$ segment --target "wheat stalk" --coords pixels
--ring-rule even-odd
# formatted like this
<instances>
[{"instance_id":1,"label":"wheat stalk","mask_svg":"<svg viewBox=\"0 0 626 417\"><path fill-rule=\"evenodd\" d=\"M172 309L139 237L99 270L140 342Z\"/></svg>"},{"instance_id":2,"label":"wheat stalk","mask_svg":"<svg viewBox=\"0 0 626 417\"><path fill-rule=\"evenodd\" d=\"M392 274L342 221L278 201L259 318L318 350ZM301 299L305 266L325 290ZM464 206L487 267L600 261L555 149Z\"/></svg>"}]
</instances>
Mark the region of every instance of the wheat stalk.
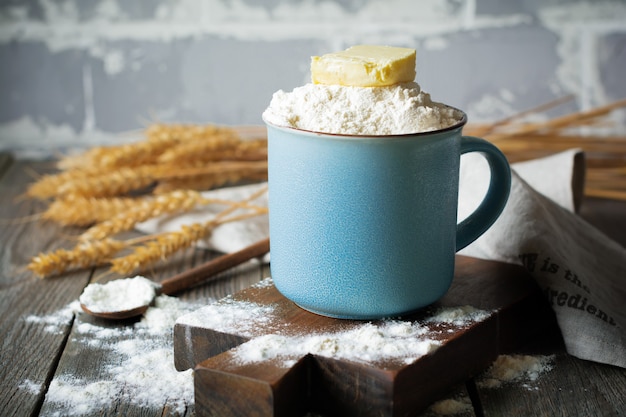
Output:
<instances>
[{"instance_id":1,"label":"wheat stalk","mask_svg":"<svg viewBox=\"0 0 626 417\"><path fill-rule=\"evenodd\" d=\"M136 224L154 217L169 213L183 212L189 210L205 200L199 193L192 191L182 190L178 190L173 192L154 197L140 199L136 200L134 204L126 209L115 214L109 218L91 227L79 236L79 240L86 241L100 239L125 231L132 229Z\"/></svg>"},{"instance_id":2,"label":"wheat stalk","mask_svg":"<svg viewBox=\"0 0 626 417\"><path fill-rule=\"evenodd\" d=\"M30 262L27 266L28 270L43 278L56 274L60 274L71 269L87 267L106 264L118 252L128 246L125 242L109 239L105 239L100 241L80 243L71 249L60 249L47 253L42 253L32 258Z\"/></svg>"},{"instance_id":3,"label":"wheat stalk","mask_svg":"<svg viewBox=\"0 0 626 417\"><path fill-rule=\"evenodd\" d=\"M145 266L166 258L177 251L190 247L194 243L209 236L215 227L222 224L235 221L240 221L266 213L266 210L253 210L253 212L226 217L240 207L237 205L233 205L220 212L212 219L206 222L189 225L183 225L179 231L161 234L154 236L149 236L150 241L145 245L134 248L133 253L126 256L111 260L111 270L121 274L128 274ZM262 187L245 199L242 203L248 203L256 199L267 192L267 187Z\"/></svg>"},{"instance_id":4,"label":"wheat stalk","mask_svg":"<svg viewBox=\"0 0 626 417\"><path fill-rule=\"evenodd\" d=\"M153 190L153 194L161 194L171 192L178 189L186 189L202 191L230 184L246 181L262 181L267 180L267 170L263 167L255 169L245 169L237 171L220 173L215 174L213 173L201 175L161 180Z\"/></svg>"},{"instance_id":5,"label":"wheat stalk","mask_svg":"<svg viewBox=\"0 0 626 417\"><path fill-rule=\"evenodd\" d=\"M94 170L86 169L76 169L53 174L47 174L42 176L34 182L29 185L25 193L27 197L35 198L43 200L58 196L58 189L66 183L81 179L87 176L97 175L99 172Z\"/></svg>"},{"instance_id":6,"label":"wheat stalk","mask_svg":"<svg viewBox=\"0 0 626 417\"><path fill-rule=\"evenodd\" d=\"M220 134L212 137L197 141L187 141L180 143L176 146L169 149L159 155L158 162L169 164L185 163L191 160L221 160L223 155L228 153L227 151L235 149L239 141L238 137L228 134Z\"/></svg>"},{"instance_id":7,"label":"wheat stalk","mask_svg":"<svg viewBox=\"0 0 626 417\"><path fill-rule=\"evenodd\" d=\"M155 163L159 155L164 151L175 144L175 140L166 141L166 140L149 142L143 141L118 146L104 147L95 147L84 153L74 156L68 156L61 159L57 164L58 169L67 170L83 169L91 167L96 167L102 169L107 168L111 169L126 166L137 166Z\"/></svg>"},{"instance_id":8,"label":"wheat stalk","mask_svg":"<svg viewBox=\"0 0 626 417\"><path fill-rule=\"evenodd\" d=\"M41 216L43 219L53 221L65 226L88 226L103 221L107 220L121 212L127 210L137 203L137 199L126 197L98 198L73 195L69 195L53 201Z\"/></svg>"},{"instance_id":9,"label":"wheat stalk","mask_svg":"<svg viewBox=\"0 0 626 417\"><path fill-rule=\"evenodd\" d=\"M212 199L205 198L198 192L191 190L177 190L166 194L158 195L154 197L136 200L136 203L124 210L117 213L110 218L93 226L79 236L79 241L86 241L100 239L114 235L124 231L130 230L139 223L165 214L183 213L190 210L199 205L216 204L231 206L238 208L246 208L255 210L262 213L266 208L243 203L234 202L226 200Z\"/></svg>"},{"instance_id":10,"label":"wheat stalk","mask_svg":"<svg viewBox=\"0 0 626 417\"><path fill-rule=\"evenodd\" d=\"M603 137L595 135L574 135L568 132L572 127L583 126L600 126L603 122L603 117L616 109L626 106L626 98L591 110L577 112L538 123L517 123L515 120L524 115L560 104L569 98L564 98L548 103L533 110L515 115L489 125L468 125L464 132L470 135L479 135L495 143L512 163L541 157L569 149L578 148L585 152L586 170L586 178L585 195L599 197L626 200L626 173L618 169L626 165L626 137Z\"/></svg>"},{"instance_id":11,"label":"wheat stalk","mask_svg":"<svg viewBox=\"0 0 626 417\"><path fill-rule=\"evenodd\" d=\"M564 116L552 119L542 123L531 123L518 125L512 124L506 124L502 125L506 130L500 133L496 132L487 136L491 141L497 141L517 136L522 136L536 133L544 131L552 131L564 128L568 128L579 125L583 125L597 118L608 114L618 108L626 106L626 98L591 110L578 112Z\"/></svg>"},{"instance_id":12,"label":"wheat stalk","mask_svg":"<svg viewBox=\"0 0 626 417\"><path fill-rule=\"evenodd\" d=\"M67 156L60 159L56 165L61 170L82 169L90 167L109 168L116 168L124 166L137 166L147 164L154 164L163 153L185 141L196 141L201 144L205 139L212 140L218 135L225 137L236 137L233 129L226 128L209 125L205 126L174 124L176 125L154 124L145 129L145 134L148 140L115 146L105 146L95 147L79 155Z\"/></svg>"},{"instance_id":13,"label":"wheat stalk","mask_svg":"<svg viewBox=\"0 0 626 417\"><path fill-rule=\"evenodd\" d=\"M85 197L109 197L127 194L132 191L143 189L165 179L190 177L207 174L234 173L245 169L266 170L268 164L264 161L249 162L231 161L220 161L209 165L197 167L183 168L167 165L149 165L134 167L123 167L110 172L94 174L90 171L70 171L48 176L48 182L56 184L56 187L45 185L45 193L37 187L37 193L32 192L34 187L29 188L28 195L47 198L73 195Z\"/></svg>"},{"instance_id":14,"label":"wheat stalk","mask_svg":"<svg viewBox=\"0 0 626 417\"><path fill-rule=\"evenodd\" d=\"M244 220L262 214L257 212L250 213L229 217L222 219L216 219L203 223L197 223L189 225L183 225L179 231L165 233L158 235L144 245L134 248L133 253L129 255L111 260L111 271L125 275L158 261L163 261L176 252L188 248L196 242L209 236L215 227L225 223Z\"/></svg>"}]
</instances>

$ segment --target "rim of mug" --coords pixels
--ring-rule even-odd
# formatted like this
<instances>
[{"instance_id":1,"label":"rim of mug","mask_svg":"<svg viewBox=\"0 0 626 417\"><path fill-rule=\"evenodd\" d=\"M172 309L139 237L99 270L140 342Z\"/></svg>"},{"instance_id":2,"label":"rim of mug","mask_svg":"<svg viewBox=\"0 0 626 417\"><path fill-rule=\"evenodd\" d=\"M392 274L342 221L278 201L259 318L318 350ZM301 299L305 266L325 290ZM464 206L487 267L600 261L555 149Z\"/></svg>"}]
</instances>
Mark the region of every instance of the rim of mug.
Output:
<instances>
[{"instance_id":1,"label":"rim of mug","mask_svg":"<svg viewBox=\"0 0 626 417\"><path fill-rule=\"evenodd\" d=\"M462 115L461 120L453 125L439 129L412 133L390 134L384 135L362 134L350 134L330 133L297 128L289 126L279 125L269 122L262 115L262 118L265 124L279 129L298 132L320 136L327 136L341 138L363 138L365 137L374 139L383 138L397 138L421 136L426 136L456 130L464 126L468 122L467 114L463 111L455 107L447 105L443 105L446 107L460 113Z\"/></svg>"}]
</instances>

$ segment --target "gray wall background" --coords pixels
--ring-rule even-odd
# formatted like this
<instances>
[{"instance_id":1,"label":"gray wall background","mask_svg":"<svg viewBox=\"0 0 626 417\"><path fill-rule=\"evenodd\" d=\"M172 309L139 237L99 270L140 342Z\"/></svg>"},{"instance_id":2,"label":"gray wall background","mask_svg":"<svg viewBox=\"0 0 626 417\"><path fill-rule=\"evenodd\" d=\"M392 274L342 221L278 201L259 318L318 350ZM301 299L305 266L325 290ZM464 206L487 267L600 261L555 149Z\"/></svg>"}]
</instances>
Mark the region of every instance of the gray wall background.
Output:
<instances>
[{"instance_id":1,"label":"gray wall background","mask_svg":"<svg viewBox=\"0 0 626 417\"><path fill-rule=\"evenodd\" d=\"M435 99L466 110L472 122L495 120L572 93L576 99L552 113L586 109L626 97L626 0L334 0L0 0L0 150L12 150L23 156L42 156L67 148L119 143L133 138L132 133L154 121L235 124L262 124L260 115L277 89L290 90L309 81L309 56L336 51L358 43L387 44L417 48L417 81ZM613 132L624 134L626 119L624 111L613 114Z\"/></svg>"}]
</instances>

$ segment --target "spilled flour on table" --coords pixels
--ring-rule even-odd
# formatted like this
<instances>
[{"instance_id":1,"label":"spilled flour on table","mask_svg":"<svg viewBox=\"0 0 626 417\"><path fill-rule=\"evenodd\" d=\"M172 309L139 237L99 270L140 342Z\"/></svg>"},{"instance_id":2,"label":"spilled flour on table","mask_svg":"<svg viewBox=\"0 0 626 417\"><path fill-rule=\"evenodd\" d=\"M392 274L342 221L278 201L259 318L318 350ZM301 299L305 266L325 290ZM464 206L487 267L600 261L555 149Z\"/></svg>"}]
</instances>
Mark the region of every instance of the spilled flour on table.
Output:
<instances>
[{"instance_id":1,"label":"spilled flour on table","mask_svg":"<svg viewBox=\"0 0 626 417\"><path fill-rule=\"evenodd\" d=\"M42 390L43 388L43 384L41 383L37 383L29 379L25 379L18 387L19 389L27 392L34 395L38 395Z\"/></svg>"},{"instance_id":2,"label":"spilled flour on table","mask_svg":"<svg viewBox=\"0 0 626 417\"><path fill-rule=\"evenodd\" d=\"M56 405L63 407L63 415L77 416L92 414L121 400L138 407L160 409L166 406L170 412L183 414L194 407L194 396L192 371L178 372L174 367L172 332L176 319L198 307L175 298L162 295L155 299L155 305L149 308L141 320L132 325L107 327L96 322L92 323L76 320L70 344L85 353L93 356L92 367L98 370L97 375L90 379L72 374L68 369L54 377L47 392L44 406L54 410ZM46 324L46 332L61 332L73 315L81 310L77 302L50 316L30 316L25 318L26 322ZM20 389L36 394L43 389L44 384L26 379L19 385ZM101 358L99 351L105 352ZM52 412L53 416L61 414Z\"/></svg>"},{"instance_id":3,"label":"spilled flour on table","mask_svg":"<svg viewBox=\"0 0 626 417\"><path fill-rule=\"evenodd\" d=\"M553 369L554 355L545 356L541 355L534 356L532 355L500 355L492 365L481 375L477 381L478 386L484 388L497 388L507 383L521 383L523 387L529 390L538 390L537 386L532 384L543 374Z\"/></svg>"},{"instance_id":4,"label":"spilled flour on table","mask_svg":"<svg viewBox=\"0 0 626 417\"><path fill-rule=\"evenodd\" d=\"M548 372L553 368L554 356L508 355L500 355L489 368L476 377L476 383L479 388L486 389L496 389L504 385L518 384L520 387L534 392L539 389L535 384L542 375ZM467 393L457 392L450 397L434 402L424 413L424 417L447 416L465 416L474 415L474 409L470 398Z\"/></svg>"},{"instance_id":5,"label":"spilled flour on table","mask_svg":"<svg viewBox=\"0 0 626 417\"><path fill-rule=\"evenodd\" d=\"M467 396L456 398L451 398L438 401L434 403L430 406L425 414L427 416L431 415L446 416L451 416L463 414L473 415L474 408L469 397Z\"/></svg>"},{"instance_id":6,"label":"spilled flour on table","mask_svg":"<svg viewBox=\"0 0 626 417\"><path fill-rule=\"evenodd\" d=\"M74 302L69 304L62 309L55 312L55 313L43 316L31 315L24 318L27 323L44 324L45 326L44 330L49 333L54 334L60 334L64 332L64 327L68 325L73 318L75 313L81 309L78 301Z\"/></svg>"}]
</instances>

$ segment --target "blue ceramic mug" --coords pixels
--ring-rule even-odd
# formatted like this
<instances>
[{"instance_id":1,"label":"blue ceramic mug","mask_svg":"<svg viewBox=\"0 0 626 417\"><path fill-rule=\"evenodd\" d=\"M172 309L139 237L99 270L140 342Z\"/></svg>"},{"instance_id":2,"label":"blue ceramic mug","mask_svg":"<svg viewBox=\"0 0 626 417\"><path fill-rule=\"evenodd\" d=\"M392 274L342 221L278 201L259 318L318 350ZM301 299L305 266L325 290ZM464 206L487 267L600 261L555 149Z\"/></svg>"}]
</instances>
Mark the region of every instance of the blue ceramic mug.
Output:
<instances>
[{"instance_id":1,"label":"blue ceramic mug","mask_svg":"<svg viewBox=\"0 0 626 417\"><path fill-rule=\"evenodd\" d=\"M383 136L357 136L317 133L267 124L268 133L269 216L271 261L270 270L275 286L283 295L304 309L330 317L356 319L371 319L404 315L435 302L447 292L453 280L455 253L475 240L489 228L499 216L508 198L511 178L509 163L496 147L482 139L461 135L466 119L464 114L462 121L449 128L423 133ZM491 177L487 194L481 204L468 218L457 224L460 155L469 152L480 152L490 165Z\"/></svg>"}]
</instances>

